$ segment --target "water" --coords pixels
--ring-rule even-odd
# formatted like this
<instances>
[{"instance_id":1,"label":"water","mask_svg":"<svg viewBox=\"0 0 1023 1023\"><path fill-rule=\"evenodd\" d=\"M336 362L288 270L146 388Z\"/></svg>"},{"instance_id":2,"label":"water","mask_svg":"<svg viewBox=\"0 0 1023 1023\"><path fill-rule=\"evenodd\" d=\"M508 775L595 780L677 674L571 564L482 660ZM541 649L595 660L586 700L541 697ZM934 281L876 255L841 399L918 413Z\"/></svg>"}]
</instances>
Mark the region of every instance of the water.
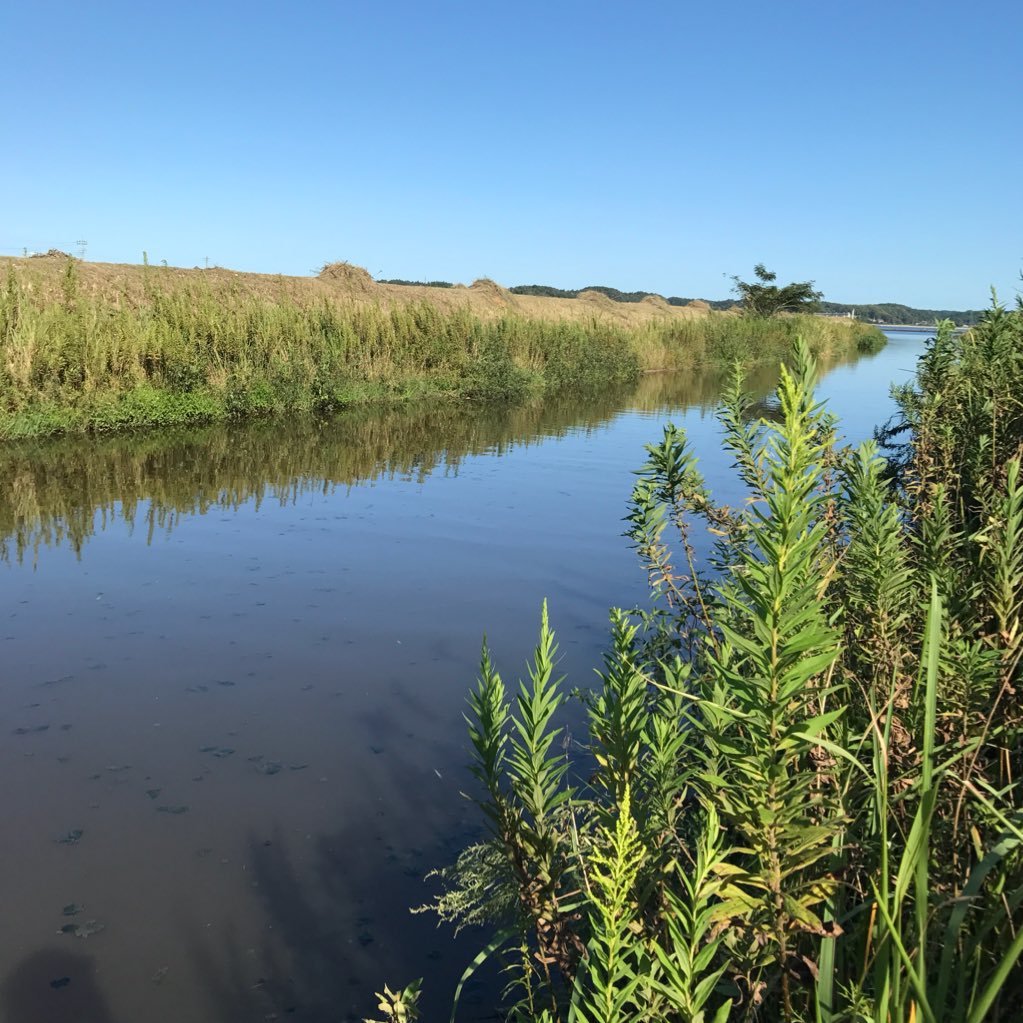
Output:
<instances>
[{"instance_id":1,"label":"water","mask_svg":"<svg viewBox=\"0 0 1023 1023\"><path fill-rule=\"evenodd\" d=\"M608 607L642 602L646 582L620 533L633 472L668 417L687 426L713 491L726 499L731 478L711 410L721 380L711 375L688 379L648 378L636 391L513 411L418 410L355 415L330 422L262 423L176 434L16 446L0 451L4 486L0 501L0 641L5 671L0 699L6 840L0 848L4 911L0 916L0 1019L6 1022L227 1023L284 1019L321 1023L370 1014L373 991L426 974L432 1015L439 1013L480 938L436 929L431 917L407 913L437 890L422 878L480 832L479 816L460 792L470 788L462 713L484 631L509 682L518 673L535 639L540 603L548 597L566 673L586 685L603 649ZM883 353L832 370L820 388L857 442L889 415L888 385L908 379L923 339L895 333ZM469 1002L465 1018L485 1017L484 1005ZM772 382L762 374L752 385L762 393Z\"/></svg>"}]
</instances>

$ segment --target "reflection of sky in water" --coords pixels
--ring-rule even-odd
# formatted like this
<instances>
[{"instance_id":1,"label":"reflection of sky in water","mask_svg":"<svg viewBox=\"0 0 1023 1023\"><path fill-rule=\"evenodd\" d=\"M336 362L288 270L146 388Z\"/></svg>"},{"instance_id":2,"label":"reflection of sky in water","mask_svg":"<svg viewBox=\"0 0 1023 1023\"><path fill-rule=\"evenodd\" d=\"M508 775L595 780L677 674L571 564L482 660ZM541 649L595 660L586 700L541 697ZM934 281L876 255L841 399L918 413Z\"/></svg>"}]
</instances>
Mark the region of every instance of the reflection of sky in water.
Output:
<instances>
[{"instance_id":1,"label":"reflection of sky in water","mask_svg":"<svg viewBox=\"0 0 1023 1023\"><path fill-rule=\"evenodd\" d=\"M477 451L423 476L408 469L353 485L317 486L316 443L300 456L309 485L286 500L244 498L238 507L183 514L148 543L143 500L133 529L115 514L83 545L80 561L65 543L0 567L0 641L6 667L0 719L9 737L0 747L11 839L0 847L2 875L19 879L0 918L0 950L13 978L57 959L61 905L81 902L107 929L81 946L94 956L111 1019L222 1021L286 1013L314 1022L367 1014L373 989L428 972L439 1008L474 949L473 938L456 946L425 917L407 917L403 908L429 897L421 873L447 860L479 821L459 792L466 786L463 713L484 630L510 684L534 641L540 601L547 596L570 681L587 685L604 647L608 606L642 602L647 585L621 532L633 473L669 415L659 400L637 409L625 401L583 426L561 425L527 444L528 423L513 444L480 430ZM821 388L852 441L862 439L889 414L888 385L912 368L918 335L826 378ZM724 501L737 496L714 416L699 407L671 415L687 429L712 491ZM73 848L53 841L75 827L85 832ZM183 814L157 813L157 805L189 807ZM473 434L473 423L459 422L460 438ZM201 749L233 750L219 759ZM142 458L127 473L155 464Z\"/></svg>"},{"instance_id":2,"label":"reflection of sky in water","mask_svg":"<svg viewBox=\"0 0 1023 1023\"><path fill-rule=\"evenodd\" d=\"M896 409L887 395L891 386L911 382L915 373L916 361L929 335L921 332L907 332L889 331L887 346L875 355L865 357L853 365L844 367L823 379L818 390L819 399L826 400L831 411L839 416L842 433L848 443L857 444L872 437L875 426L882 425Z\"/></svg>"}]
</instances>

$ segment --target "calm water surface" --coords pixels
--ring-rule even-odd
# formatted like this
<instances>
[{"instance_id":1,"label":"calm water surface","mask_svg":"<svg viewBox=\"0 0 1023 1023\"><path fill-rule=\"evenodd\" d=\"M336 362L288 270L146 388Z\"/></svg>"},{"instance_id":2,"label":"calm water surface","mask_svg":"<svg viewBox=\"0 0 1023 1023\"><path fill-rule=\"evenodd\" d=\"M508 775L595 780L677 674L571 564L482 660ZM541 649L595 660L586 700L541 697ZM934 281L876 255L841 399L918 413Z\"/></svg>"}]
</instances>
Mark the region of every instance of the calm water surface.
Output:
<instances>
[{"instance_id":1,"label":"calm water surface","mask_svg":"<svg viewBox=\"0 0 1023 1023\"><path fill-rule=\"evenodd\" d=\"M646 379L636 391L511 411L417 410L355 415L326 423L263 423L174 434L8 447L0 451L0 650L4 671L0 697L0 759L5 795L5 840L0 848L0 1019L8 1023L245 1023L277 1019L324 1023L369 1014L373 990L426 974L437 1014L479 940L435 928L432 918L407 913L436 890L423 876L479 833L480 819L460 793L468 786L462 713L484 630L507 679L519 671L535 639L540 602L548 597L566 671L574 683L587 685L604 646L607 609L642 602L646 583L620 531L633 472L669 417L688 427L712 489L727 499L731 478L711 412L720 381L711 376ZM909 379L922 337L893 334L887 350L829 373L820 388L857 442L890 414L889 383ZM464 1018L486 1016L470 998Z\"/></svg>"}]
</instances>

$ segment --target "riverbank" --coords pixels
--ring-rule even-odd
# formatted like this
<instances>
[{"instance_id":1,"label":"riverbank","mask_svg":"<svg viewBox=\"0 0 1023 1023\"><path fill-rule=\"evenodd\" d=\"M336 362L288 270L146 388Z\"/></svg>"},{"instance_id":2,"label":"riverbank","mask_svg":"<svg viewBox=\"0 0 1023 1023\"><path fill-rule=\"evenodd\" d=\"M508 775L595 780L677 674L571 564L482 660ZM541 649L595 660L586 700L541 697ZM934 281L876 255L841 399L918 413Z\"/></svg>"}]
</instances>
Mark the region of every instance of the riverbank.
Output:
<instances>
[{"instance_id":1,"label":"riverbank","mask_svg":"<svg viewBox=\"0 0 1023 1023\"><path fill-rule=\"evenodd\" d=\"M356 405L414 400L510 400L631 380L651 370L676 370L716 363L778 361L801 333L817 357L826 358L882 346L880 331L863 325L814 317L790 317L761 321L708 310L703 303L678 308L654 299L624 306L592 292L571 301L515 295L488 279L449 289L377 284L364 269L341 263L326 265L317 277L301 278L159 267L92 264L58 256L0 261L4 282L0 295L0 437L12 438L213 422L256 415L335 410Z\"/></svg>"}]
</instances>

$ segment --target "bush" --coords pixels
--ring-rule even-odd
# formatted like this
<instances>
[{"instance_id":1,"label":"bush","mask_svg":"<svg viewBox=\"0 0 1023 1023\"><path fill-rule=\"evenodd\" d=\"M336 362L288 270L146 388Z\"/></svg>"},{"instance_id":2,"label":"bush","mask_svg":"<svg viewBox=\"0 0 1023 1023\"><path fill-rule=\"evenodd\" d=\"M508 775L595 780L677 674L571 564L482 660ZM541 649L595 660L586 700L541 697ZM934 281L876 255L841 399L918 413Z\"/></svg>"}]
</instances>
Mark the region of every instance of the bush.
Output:
<instances>
[{"instance_id":1,"label":"bush","mask_svg":"<svg viewBox=\"0 0 1023 1023\"><path fill-rule=\"evenodd\" d=\"M909 438L888 463L874 441L852 450L836 445L835 424L814 396L814 361L801 341L779 387L777 423L755 418L737 377L719 412L726 443L751 500L738 509L716 504L682 433L669 425L638 476L629 511L629 534L651 581L652 607L611 616L611 647L596 690L585 694L591 745L583 763L572 762L559 744L559 713L570 692L556 674L557 648L544 606L537 646L526 679L509 691L484 646L478 684L469 698L473 769L490 835L442 873L447 887L433 908L454 924L489 921L513 978L510 1016L520 1021L874 1020L878 1023L1016 1018L1023 1009L1023 803L1015 781L1023 767L1023 715L1015 698L1023 652L1023 418L1020 411L1023 315L995 309L974 332L956 339L946 324L921 361L916 388L900 392L901 419L885 436ZM690 536L699 521L718 539L709 567L697 568Z\"/></svg>"}]
</instances>

